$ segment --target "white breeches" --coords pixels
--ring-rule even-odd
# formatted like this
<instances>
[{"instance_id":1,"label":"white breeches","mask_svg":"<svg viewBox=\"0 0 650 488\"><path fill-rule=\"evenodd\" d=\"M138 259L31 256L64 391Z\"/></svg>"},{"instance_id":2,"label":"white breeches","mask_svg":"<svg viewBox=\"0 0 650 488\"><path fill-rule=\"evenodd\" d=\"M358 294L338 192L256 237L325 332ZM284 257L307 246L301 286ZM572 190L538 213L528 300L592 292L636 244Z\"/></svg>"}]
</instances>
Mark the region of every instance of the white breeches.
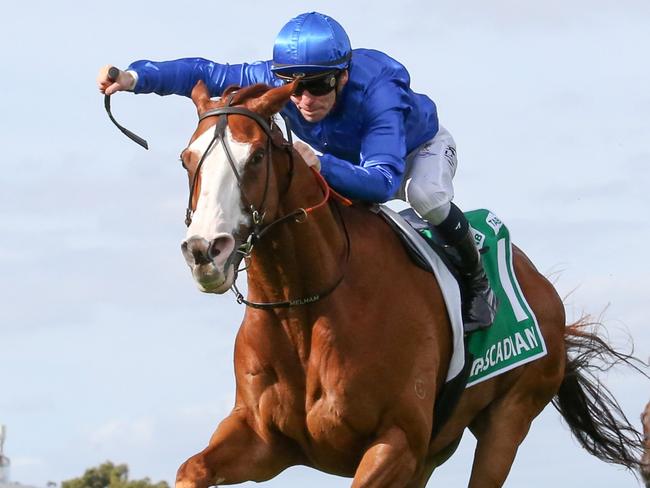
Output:
<instances>
[{"instance_id":1,"label":"white breeches","mask_svg":"<svg viewBox=\"0 0 650 488\"><path fill-rule=\"evenodd\" d=\"M406 162L406 171L403 182L395 197L407 201L416 212L427 219L432 225L438 225L447 217L454 194L452 180L455 174L457 166L456 146L453 137L446 129L440 126L437 134L430 140L420 146L407 155Z\"/></svg>"}]
</instances>

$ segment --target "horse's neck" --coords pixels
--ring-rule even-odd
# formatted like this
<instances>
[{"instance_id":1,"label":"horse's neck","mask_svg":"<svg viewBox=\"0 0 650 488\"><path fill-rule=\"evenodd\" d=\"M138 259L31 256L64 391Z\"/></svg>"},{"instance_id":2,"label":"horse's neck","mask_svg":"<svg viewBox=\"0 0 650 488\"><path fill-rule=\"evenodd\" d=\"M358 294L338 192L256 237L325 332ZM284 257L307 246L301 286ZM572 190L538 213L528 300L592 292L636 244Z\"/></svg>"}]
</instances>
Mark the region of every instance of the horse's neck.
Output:
<instances>
[{"instance_id":1,"label":"horse's neck","mask_svg":"<svg viewBox=\"0 0 650 488\"><path fill-rule=\"evenodd\" d=\"M315 210L301 223L291 220L279 224L258 242L248 271L249 298L258 301L280 301L303 298L324 291L340 278L346 249L346 240L341 223L328 204ZM280 202L280 215L287 215L300 208L309 208L321 202L324 197L323 192L310 170L301 167L296 173L289 189Z\"/></svg>"},{"instance_id":2,"label":"horse's neck","mask_svg":"<svg viewBox=\"0 0 650 488\"><path fill-rule=\"evenodd\" d=\"M291 300L307 299L328 290L339 281L345 270L347 250L347 242L340 219L333 211L330 204L324 204L299 223L292 219L279 224L262 237L256 245L248 269L248 300L260 303L279 302ZM313 311L317 303L269 310L262 322L255 320L247 325L251 327L282 327L305 368L310 354L312 328L317 315ZM281 197L279 216L287 215L301 208L307 209L323 201L324 194L311 171L304 167L298 168L287 193Z\"/></svg>"}]
</instances>

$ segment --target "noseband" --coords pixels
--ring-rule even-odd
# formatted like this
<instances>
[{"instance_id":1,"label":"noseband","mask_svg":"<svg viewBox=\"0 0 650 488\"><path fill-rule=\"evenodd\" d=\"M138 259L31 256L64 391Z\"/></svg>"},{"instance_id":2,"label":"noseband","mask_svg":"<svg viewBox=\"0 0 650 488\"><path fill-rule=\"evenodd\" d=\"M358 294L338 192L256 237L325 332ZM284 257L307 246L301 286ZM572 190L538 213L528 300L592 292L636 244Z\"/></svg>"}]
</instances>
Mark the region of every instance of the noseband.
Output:
<instances>
[{"instance_id":1,"label":"noseband","mask_svg":"<svg viewBox=\"0 0 650 488\"><path fill-rule=\"evenodd\" d=\"M235 107L231 106L234 94L230 94L226 102L226 106L210 110L199 116L199 122L210 117L219 117L215 127L214 134L206 150L201 157L197 166L191 185L186 212L185 223L188 228L191 224L194 211L192 207L192 202L201 168L209 152L213 149L217 142L221 142L225 152L230 166L236 178L242 196L248 207L254 227L245 242L237 251L245 258L250 257L254 246L269 229L280 223L292 220L299 223L304 222L310 213L326 204L332 195L331 189L320 173L312 171L324 192L324 199L316 205L308 208L300 208L264 226L265 210L264 206L268 192L270 171L272 166L272 146L286 151L290 161L288 173L289 182L285 191L289 189L293 176L294 165L292 137L288 119L283 116L287 129L288 140L283 139L281 143L275 141L273 135L274 125L258 114L244 107ZM264 189L260 205L257 208L245 194L242 177L238 170L233 156L225 137L225 130L228 124L228 116L233 114L245 116L255 121L267 136L267 140L265 152L266 160L266 173ZM315 302L329 295L342 281L344 274L331 286L324 291L310 296L297 299L276 302L260 303L247 301L236 286L237 276L240 270L236 269L232 288L238 302L254 308L265 309L286 308ZM339 218L342 224L346 240L346 263L349 258L350 250L350 240L345 224L339 211Z\"/></svg>"},{"instance_id":2,"label":"noseband","mask_svg":"<svg viewBox=\"0 0 650 488\"><path fill-rule=\"evenodd\" d=\"M206 157L217 141L221 141L243 196L245 198L241 176L237 170L234 159L225 139L225 129L227 125L227 116L231 114L243 115L254 120L266 134L268 139L266 148L267 168L265 187L260 209L256 209L249 201L249 206L253 223L253 229L242 249L237 250L245 257L249 257L255 244L272 226L292 219L299 223L304 222L310 213L326 204L332 195L346 205L350 205L350 201L332 191L320 173L312 169L313 173L324 192L324 199L316 205L306 209L300 208L278 219L263 227L264 214L263 210L268 188L272 157L272 146L283 149L288 153L290 161L288 190L291 184L294 166L292 137L288 119L283 116L287 129L287 140L279 144L273 140L272 124L258 114L245 108L230 106L235 94L231 94L227 100L226 106L208 111L199 116L199 122L206 118L216 116L220 117L215 127L214 135L207 149L201 157L192 181L186 214L185 224L189 227L193 215L192 200L202 165ZM251 302L245 299L233 282L232 288L238 302L254 308L263 309L287 308L315 302L329 295L342 282L344 275L343 271L338 280L323 292L298 299L265 303ZM110 119L126 136L146 149L148 145L145 140L120 125L114 118L110 109L110 97L105 95L105 107ZM339 208L335 206L346 240L345 264L350 258L350 238ZM118 77L119 71L112 66L109 76L114 80ZM235 272L235 282L239 272L238 268Z\"/></svg>"}]
</instances>

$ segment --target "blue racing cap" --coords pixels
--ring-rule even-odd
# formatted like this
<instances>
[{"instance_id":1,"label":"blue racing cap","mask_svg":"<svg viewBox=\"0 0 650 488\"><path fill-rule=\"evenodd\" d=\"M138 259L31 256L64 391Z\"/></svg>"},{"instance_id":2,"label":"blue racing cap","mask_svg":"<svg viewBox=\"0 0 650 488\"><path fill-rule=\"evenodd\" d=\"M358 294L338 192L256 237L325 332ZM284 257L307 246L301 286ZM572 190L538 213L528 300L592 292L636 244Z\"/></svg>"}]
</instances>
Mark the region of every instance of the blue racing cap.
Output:
<instances>
[{"instance_id":1,"label":"blue racing cap","mask_svg":"<svg viewBox=\"0 0 650 488\"><path fill-rule=\"evenodd\" d=\"M278 76L294 78L300 76L310 76L318 73L344 69L348 67L352 52L349 38L342 26L332 18L317 12L302 13L289 21L281 30L276 38L273 50L273 62L271 70Z\"/></svg>"}]
</instances>

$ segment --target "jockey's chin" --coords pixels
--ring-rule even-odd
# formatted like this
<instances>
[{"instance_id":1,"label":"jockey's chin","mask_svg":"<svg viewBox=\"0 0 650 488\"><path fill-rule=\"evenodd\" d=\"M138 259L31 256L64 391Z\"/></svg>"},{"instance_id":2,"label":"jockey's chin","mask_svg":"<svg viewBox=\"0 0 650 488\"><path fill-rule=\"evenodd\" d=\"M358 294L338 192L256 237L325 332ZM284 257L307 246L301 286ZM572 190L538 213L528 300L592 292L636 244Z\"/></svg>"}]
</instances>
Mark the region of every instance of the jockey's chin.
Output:
<instances>
[{"instance_id":1,"label":"jockey's chin","mask_svg":"<svg viewBox=\"0 0 650 488\"><path fill-rule=\"evenodd\" d=\"M193 277L199 290L206 293L222 294L230 289L234 281L234 264L230 264L223 270L218 269L214 264L209 263L196 266L192 269Z\"/></svg>"},{"instance_id":2,"label":"jockey's chin","mask_svg":"<svg viewBox=\"0 0 650 488\"><path fill-rule=\"evenodd\" d=\"M300 109L301 114L305 120L311 123L315 123L319 122L326 117L330 110L326 111L320 110L312 111Z\"/></svg>"}]
</instances>

